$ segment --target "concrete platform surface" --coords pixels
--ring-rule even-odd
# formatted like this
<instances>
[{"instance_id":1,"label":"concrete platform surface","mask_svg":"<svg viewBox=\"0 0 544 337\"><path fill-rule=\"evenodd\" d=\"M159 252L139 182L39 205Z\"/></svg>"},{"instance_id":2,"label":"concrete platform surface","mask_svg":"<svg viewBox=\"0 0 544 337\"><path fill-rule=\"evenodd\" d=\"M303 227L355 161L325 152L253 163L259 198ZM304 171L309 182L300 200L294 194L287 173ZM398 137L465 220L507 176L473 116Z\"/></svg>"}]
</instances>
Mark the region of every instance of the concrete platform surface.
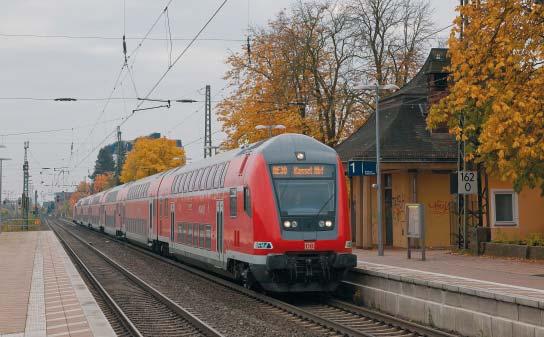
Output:
<instances>
[{"instance_id":1,"label":"concrete platform surface","mask_svg":"<svg viewBox=\"0 0 544 337\"><path fill-rule=\"evenodd\" d=\"M517 298L531 299L537 302L544 303L544 262L538 261L524 261L496 258L461 255L453 253L447 250L432 250L426 252L427 260L421 262L419 252L413 252L411 261L407 259L405 250L386 250L384 256L378 256L376 250L368 250L354 249L354 253L358 256L358 268L372 272L377 272L399 277L409 278L437 284L443 284L468 290L468 292L479 291Z\"/></svg>"},{"instance_id":2,"label":"concrete platform surface","mask_svg":"<svg viewBox=\"0 0 544 337\"><path fill-rule=\"evenodd\" d=\"M58 337L71 336L75 337L96 336L104 337L115 336L115 333L53 232L49 231L38 231L34 232L5 232L0 234L0 337L38 337L45 336Z\"/></svg>"}]
</instances>

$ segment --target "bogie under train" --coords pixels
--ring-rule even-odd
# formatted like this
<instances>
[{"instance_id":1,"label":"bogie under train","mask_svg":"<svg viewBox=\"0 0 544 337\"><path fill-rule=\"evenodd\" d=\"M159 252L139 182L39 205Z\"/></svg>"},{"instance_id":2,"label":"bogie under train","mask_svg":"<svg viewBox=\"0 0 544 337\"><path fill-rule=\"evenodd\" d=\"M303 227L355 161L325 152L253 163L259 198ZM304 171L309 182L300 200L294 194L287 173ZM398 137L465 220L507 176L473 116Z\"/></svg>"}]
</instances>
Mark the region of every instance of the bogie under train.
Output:
<instances>
[{"instance_id":1,"label":"bogie under train","mask_svg":"<svg viewBox=\"0 0 544 337\"><path fill-rule=\"evenodd\" d=\"M249 286L259 286L266 290L276 292L333 291L347 270L356 265L356 257L352 254L346 195L342 166L335 151L310 137L296 134L284 134L270 139L116 187L79 200L73 209L74 221L145 246L165 255L173 255L179 258L225 272Z\"/></svg>"}]
</instances>

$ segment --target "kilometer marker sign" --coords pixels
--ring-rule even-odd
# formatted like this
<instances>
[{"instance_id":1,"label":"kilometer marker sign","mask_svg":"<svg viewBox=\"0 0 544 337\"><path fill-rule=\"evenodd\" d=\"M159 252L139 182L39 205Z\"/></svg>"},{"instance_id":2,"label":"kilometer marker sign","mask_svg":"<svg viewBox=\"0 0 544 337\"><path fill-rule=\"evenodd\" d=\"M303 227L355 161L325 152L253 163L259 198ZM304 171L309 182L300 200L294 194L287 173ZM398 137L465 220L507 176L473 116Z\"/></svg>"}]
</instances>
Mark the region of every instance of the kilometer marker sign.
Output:
<instances>
[{"instance_id":1,"label":"kilometer marker sign","mask_svg":"<svg viewBox=\"0 0 544 337\"><path fill-rule=\"evenodd\" d=\"M458 174L458 194L477 194L477 171L459 171Z\"/></svg>"}]
</instances>

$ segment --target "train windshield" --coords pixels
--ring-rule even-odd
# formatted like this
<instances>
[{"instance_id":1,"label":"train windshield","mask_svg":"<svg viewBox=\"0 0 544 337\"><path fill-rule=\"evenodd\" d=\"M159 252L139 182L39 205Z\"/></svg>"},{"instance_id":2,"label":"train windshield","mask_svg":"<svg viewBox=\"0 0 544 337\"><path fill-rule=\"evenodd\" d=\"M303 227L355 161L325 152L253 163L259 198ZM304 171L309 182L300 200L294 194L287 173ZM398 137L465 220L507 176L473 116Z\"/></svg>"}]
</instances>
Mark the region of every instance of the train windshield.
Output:
<instances>
[{"instance_id":1,"label":"train windshield","mask_svg":"<svg viewBox=\"0 0 544 337\"><path fill-rule=\"evenodd\" d=\"M275 180L275 185L280 211L283 216L304 215L329 214L335 210L335 184L333 180L324 181L306 180L286 180Z\"/></svg>"},{"instance_id":2,"label":"train windshield","mask_svg":"<svg viewBox=\"0 0 544 337\"><path fill-rule=\"evenodd\" d=\"M275 191L281 215L286 216L323 215L334 214L336 202L336 192L334 174L334 165L295 164L287 165L272 165L271 168Z\"/></svg>"}]
</instances>

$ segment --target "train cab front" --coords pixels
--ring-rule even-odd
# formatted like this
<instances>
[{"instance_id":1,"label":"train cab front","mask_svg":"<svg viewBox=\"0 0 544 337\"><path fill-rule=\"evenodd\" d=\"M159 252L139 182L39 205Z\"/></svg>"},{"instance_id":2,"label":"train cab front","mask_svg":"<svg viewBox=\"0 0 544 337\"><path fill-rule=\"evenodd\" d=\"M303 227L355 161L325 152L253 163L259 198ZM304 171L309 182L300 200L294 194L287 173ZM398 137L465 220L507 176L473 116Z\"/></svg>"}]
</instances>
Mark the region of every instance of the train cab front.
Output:
<instances>
[{"instance_id":1,"label":"train cab front","mask_svg":"<svg viewBox=\"0 0 544 337\"><path fill-rule=\"evenodd\" d=\"M267 255L263 263L251 266L252 272L263 288L269 291L290 292L334 291L348 270L356 266L357 258L351 252L351 242L346 203L346 188L344 184L342 167L334 150L308 137L303 136L291 142L291 153L284 148L283 154L272 155L265 153L274 199L275 212L274 221L267 224L267 228L273 228L277 238L273 253Z\"/></svg>"}]
</instances>

